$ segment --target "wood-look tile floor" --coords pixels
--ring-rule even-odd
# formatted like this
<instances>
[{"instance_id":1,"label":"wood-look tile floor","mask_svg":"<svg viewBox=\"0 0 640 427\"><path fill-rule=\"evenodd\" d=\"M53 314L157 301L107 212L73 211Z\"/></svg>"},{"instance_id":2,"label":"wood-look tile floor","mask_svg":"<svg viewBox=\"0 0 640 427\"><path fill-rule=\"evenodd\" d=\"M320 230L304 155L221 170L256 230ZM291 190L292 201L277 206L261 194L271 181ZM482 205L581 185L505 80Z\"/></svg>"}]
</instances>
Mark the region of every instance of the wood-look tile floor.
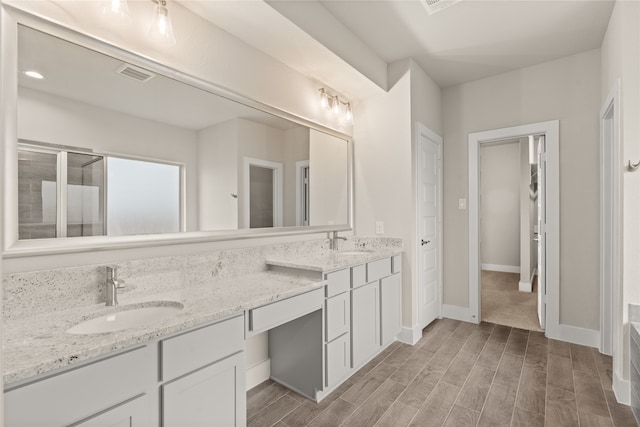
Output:
<instances>
[{"instance_id":1,"label":"wood-look tile floor","mask_svg":"<svg viewBox=\"0 0 640 427\"><path fill-rule=\"evenodd\" d=\"M455 427L478 426L637 426L629 406L617 404L611 388L611 358L600 354L596 349L548 339L541 332L529 331L486 323L476 325L442 318L425 328L421 340L414 346L395 342L318 404L302 397L271 381L266 381L248 392L248 426L312 426L438 426Z\"/></svg>"}]
</instances>

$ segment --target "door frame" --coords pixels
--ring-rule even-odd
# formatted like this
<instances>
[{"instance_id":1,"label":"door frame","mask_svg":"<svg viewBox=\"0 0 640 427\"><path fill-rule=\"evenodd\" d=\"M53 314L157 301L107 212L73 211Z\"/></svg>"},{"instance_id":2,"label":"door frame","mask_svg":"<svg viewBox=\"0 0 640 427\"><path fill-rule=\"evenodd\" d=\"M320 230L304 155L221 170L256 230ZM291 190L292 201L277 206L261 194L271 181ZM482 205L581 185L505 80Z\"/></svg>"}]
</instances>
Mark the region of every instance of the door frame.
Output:
<instances>
[{"instance_id":1,"label":"door frame","mask_svg":"<svg viewBox=\"0 0 640 427\"><path fill-rule=\"evenodd\" d=\"M617 301L620 301L621 289L621 274L622 268L621 255L622 251L621 242L621 165L620 128L620 79L616 79L601 108L599 117L600 125L600 227L600 352L611 356L614 348L619 348L620 335L619 324L616 320L619 316ZM614 368L621 362L614 357ZM605 157L605 153L609 153L608 162ZM607 254L611 254L611 258L607 260ZM610 120L610 126L605 125Z\"/></svg>"},{"instance_id":2,"label":"door frame","mask_svg":"<svg viewBox=\"0 0 640 427\"><path fill-rule=\"evenodd\" d=\"M243 209L244 227L249 229L250 223L250 166L256 166L273 170L273 227L281 227L283 223L283 164L281 163L247 157L244 157L243 180L244 193L243 198Z\"/></svg>"},{"instance_id":3,"label":"door frame","mask_svg":"<svg viewBox=\"0 0 640 427\"><path fill-rule=\"evenodd\" d=\"M420 275L420 265L418 258L421 238L419 231L419 198L419 158L418 154L421 134L425 135L428 139L436 143L439 149L438 164L438 191L437 234L439 243L436 249L437 253L438 283L436 287L437 293L438 318L442 318L443 292L443 241L442 237L443 201L443 138L439 135L420 122L416 122L415 135L415 155L414 164L415 172L414 181L415 219L415 227L414 231L415 239L413 261L416 280L416 287L414 290L416 297L414 299L417 316L416 323L421 336L422 329L427 325L420 325L420 302L419 297Z\"/></svg>"},{"instance_id":4,"label":"door frame","mask_svg":"<svg viewBox=\"0 0 640 427\"><path fill-rule=\"evenodd\" d=\"M476 323L480 322L481 305L480 290L480 243L479 192L480 170L479 164L481 144L500 140L517 138L544 134L546 141L547 169L546 201L547 205L546 286L546 336L551 337L558 337L559 321L559 225L560 218L559 204L559 120L550 121L485 131L468 134L468 207L469 247L468 256L469 320Z\"/></svg>"},{"instance_id":5,"label":"door frame","mask_svg":"<svg viewBox=\"0 0 640 427\"><path fill-rule=\"evenodd\" d=\"M303 169L310 167L310 160L302 160L300 161L296 161L296 197L295 201L296 211L296 226L303 226L303 214L302 201L304 197L304 187L302 183L303 173Z\"/></svg>"}]
</instances>

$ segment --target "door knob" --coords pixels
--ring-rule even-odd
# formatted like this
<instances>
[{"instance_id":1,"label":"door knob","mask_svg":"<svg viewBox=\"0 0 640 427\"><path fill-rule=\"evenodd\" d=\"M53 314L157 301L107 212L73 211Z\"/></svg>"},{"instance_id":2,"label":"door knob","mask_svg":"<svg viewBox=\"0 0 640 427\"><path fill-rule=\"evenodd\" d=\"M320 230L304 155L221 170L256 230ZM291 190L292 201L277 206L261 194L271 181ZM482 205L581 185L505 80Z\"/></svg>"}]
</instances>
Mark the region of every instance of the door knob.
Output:
<instances>
[{"instance_id":1,"label":"door knob","mask_svg":"<svg viewBox=\"0 0 640 427\"><path fill-rule=\"evenodd\" d=\"M429 243L431 242L429 240L425 241L424 239L421 239L421 246L423 246Z\"/></svg>"}]
</instances>

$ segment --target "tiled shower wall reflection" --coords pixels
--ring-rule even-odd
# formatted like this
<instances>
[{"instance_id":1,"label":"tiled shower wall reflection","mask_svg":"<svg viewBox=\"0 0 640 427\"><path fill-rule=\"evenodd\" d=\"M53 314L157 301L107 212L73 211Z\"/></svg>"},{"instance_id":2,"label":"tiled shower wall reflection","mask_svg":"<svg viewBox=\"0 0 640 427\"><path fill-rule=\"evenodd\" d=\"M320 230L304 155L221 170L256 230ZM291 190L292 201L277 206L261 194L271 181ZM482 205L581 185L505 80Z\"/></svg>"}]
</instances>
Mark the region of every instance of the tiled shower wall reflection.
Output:
<instances>
[{"instance_id":1,"label":"tiled shower wall reflection","mask_svg":"<svg viewBox=\"0 0 640 427\"><path fill-rule=\"evenodd\" d=\"M19 151L18 155L19 217L19 239L56 238L56 190L57 168L57 159L56 154Z\"/></svg>"}]
</instances>

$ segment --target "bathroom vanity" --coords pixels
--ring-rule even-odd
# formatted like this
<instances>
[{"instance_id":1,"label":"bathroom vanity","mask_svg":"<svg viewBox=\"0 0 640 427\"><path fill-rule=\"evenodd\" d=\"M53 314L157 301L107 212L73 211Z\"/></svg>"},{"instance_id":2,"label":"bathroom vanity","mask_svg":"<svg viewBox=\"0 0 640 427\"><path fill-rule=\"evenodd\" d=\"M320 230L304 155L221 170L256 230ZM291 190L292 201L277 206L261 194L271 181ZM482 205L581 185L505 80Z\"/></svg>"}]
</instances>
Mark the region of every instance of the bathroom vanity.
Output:
<instances>
[{"instance_id":1,"label":"bathroom vanity","mask_svg":"<svg viewBox=\"0 0 640 427\"><path fill-rule=\"evenodd\" d=\"M120 307L87 306L6 323L5 350L5 423L12 426L48 425L53 426L142 425L180 426L185 425L246 425L245 351L247 338L268 331L272 379L315 401L320 401L358 369L390 344L401 330L401 255L397 247L344 255L334 252L296 258L281 255L266 259L269 270L254 274L213 280L205 286L172 288L144 297L149 301L176 301L184 307L178 313L153 323L107 333L74 335L67 332L73 325L88 319L141 304L139 300L122 294Z\"/></svg>"}]
</instances>

